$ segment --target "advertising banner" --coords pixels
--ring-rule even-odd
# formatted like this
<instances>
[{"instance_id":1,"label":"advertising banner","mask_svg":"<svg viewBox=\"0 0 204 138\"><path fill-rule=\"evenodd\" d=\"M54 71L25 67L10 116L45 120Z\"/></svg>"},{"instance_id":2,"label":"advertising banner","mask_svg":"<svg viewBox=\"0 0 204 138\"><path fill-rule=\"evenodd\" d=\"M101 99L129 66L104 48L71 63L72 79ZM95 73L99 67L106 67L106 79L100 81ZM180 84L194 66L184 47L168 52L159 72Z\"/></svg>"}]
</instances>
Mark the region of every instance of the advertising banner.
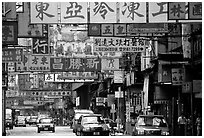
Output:
<instances>
[{"instance_id":1,"label":"advertising banner","mask_svg":"<svg viewBox=\"0 0 204 138\"><path fill-rule=\"evenodd\" d=\"M25 71L23 72L34 71L50 71L50 56L45 56L35 55L37 56L29 55L24 55L23 57L23 61L21 62L17 62L16 69L17 72L21 72Z\"/></svg>"},{"instance_id":2,"label":"advertising banner","mask_svg":"<svg viewBox=\"0 0 204 138\"><path fill-rule=\"evenodd\" d=\"M12 62L22 61L23 53L23 49L17 48L13 49L15 48L11 48L7 49L2 49L2 62L7 62L14 61Z\"/></svg>"},{"instance_id":3,"label":"advertising banner","mask_svg":"<svg viewBox=\"0 0 204 138\"><path fill-rule=\"evenodd\" d=\"M149 43L149 40L144 38L128 38L106 37L94 37L94 51L97 52L143 52L145 48Z\"/></svg>"},{"instance_id":4,"label":"advertising banner","mask_svg":"<svg viewBox=\"0 0 204 138\"><path fill-rule=\"evenodd\" d=\"M101 69L101 59L97 58L60 58L62 59L58 58L51 58L51 67L50 65L51 71L70 72L82 72L86 71L84 72L96 71L100 71Z\"/></svg>"}]
</instances>

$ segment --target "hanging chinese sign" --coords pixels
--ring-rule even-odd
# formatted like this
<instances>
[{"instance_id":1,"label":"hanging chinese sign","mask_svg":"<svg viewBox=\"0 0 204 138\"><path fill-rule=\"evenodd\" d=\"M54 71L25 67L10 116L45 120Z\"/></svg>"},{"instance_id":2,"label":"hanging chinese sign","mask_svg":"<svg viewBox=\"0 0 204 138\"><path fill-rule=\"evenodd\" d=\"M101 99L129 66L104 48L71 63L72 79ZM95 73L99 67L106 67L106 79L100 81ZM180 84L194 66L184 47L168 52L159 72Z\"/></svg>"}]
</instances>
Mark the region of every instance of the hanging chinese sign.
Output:
<instances>
[{"instance_id":1,"label":"hanging chinese sign","mask_svg":"<svg viewBox=\"0 0 204 138\"><path fill-rule=\"evenodd\" d=\"M31 2L31 23L40 23L44 24L61 23L148 23L168 23L172 22L173 23L179 20L183 22L187 20L200 20L201 22L202 16L202 2L192 2L194 3L189 2L188 5L184 2L126 2L122 2L118 3L114 2L89 2L89 8L88 6L88 2L64 2L60 3L46 2Z\"/></svg>"},{"instance_id":2,"label":"hanging chinese sign","mask_svg":"<svg viewBox=\"0 0 204 138\"><path fill-rule=\"evenodd\" d=\"M86 72L93 71L100 71L101 69L101 59L91 58L60 58L62 59L58 58L51 58L50 63L51 61L50 65L51 71L58 71L65 72L63 71L74 72L79 72L88 71Z\"/></svg>"},{"instance_id":3,"label":"hanging chinese sign","mask_svg":"<svg viewBox=\"0 0 204 138\"><path fill-rule=\"evenodd\" d=\"M61 23L87 23L87 13L88 3L86 2L62 2L61 5Z\"/></svg>"},{"instance_id":4,"label":"hanging chinese sign","mask_svg":"<svg viewBox=\"0 0 204 138\"><path fill-rule=\"evenodd\" d=\"M168 25L163 23L134 23L128 24L130 23L124 24L117 23L115 24L94 24L90 23L92 24L88 24L88 35L91 36L128 36L146 36L150 35L150 36L154 35L159 36L164 35L164 33L168 33Z\"/></svg>"},{"instance_id":5,"label":"hanging chinese sign","mask_svg":"<svg viewBox=\"0 0 204 138\"><path fill-rule=\"evenodd\" d=\"M119 58L103 58L101 62L102 62L102 70L119 70Z\"/></svg>"},{"instance_id":6,"label":"hanging chinese sign","mask_svg":"<svg viewBox=\"0 0 204 138\"><path fill-rule=\"evenodd\" d=\"M182 68L172 68L171 72L172 70L172 85L182 85L184 79L184 75L183 70Z\"/></svg>"},{"instance_id":7,"label":"hanging chinese sign","mask_svg":"<svg viewBox=\"0 0 204 138\"><path fill-rule=\"evenodd\" d=\"M146 2L120 2L120 23L146 23Z\"/></svg>"},{"instance_id":8,"label":"hanging chinese sign","mask_svg":"<svg viewBox=\"0 0 204 138\"><path fill-rule=\"evenodd\" d=\"M194 20L199 19L197 20L202 20L202 2L189 2L188 5L189 3L188 9L189 7L189 12L188 15L189 13L189 18L190 20Z\"/></svg>"},{"instance_id":9,"label":"hanging chinese sign","mask_svg":"<svg viewBox=\"0 0 204 138\"><path fill-rule=\"evenodd\" d=\"M12 62L22 61L23 53L23 49L18 49L20 48L16 49L18 48L12 49L14 48L10 48L8 49L2 49L2 62L7 62L14 61Z\"/></svg>"},{"instance_id":10,"label":"hanging chinese sign","mask_svg":"<svg viewBox=\"0 0 204 138\"><path fill-rule=\"evenodd\" d=\"M149 2L149 23L160 23L175 22L171 20L172 21L168 21L167 15L168 9L167 7L168 3L169 2Z\"/></svg>"},{"instance_id":11,"label":"hanging chinese sign","mask_svg":"<svg viewBox=\"0 0 204 138\"><path fill-rule=\"evenodd\" d=\"M154 37L156 35L161 35L165 33L168 33L168 25L163 23L139 23L141 24L137 23L139 24L133 23L135 24L127 24L127 36L137 36L141 35L143 36L148 34L152 35L153 33Z\"/></svg>"},{"instance_id":12,"label":"hanging chinese sign","mask_svg":"<svg viewBox=\"0 0 204 138\"><path fill-rule=\"evenodd\" d=\"M168 5L168 20L176 20L181 19L179 20L184 19L185 19L185 10L186 10L185 6L185 2L169 2Z\"/></svg>"},{"instance_id":13,"label":"hanging chinese sign","mask_svg":"<svg viewBox=\"0 0 204 138\"><path fill-rule=\"evenodd\" d=\"M28 55L24 55L23 57L23 61L21 62L17 62L16 66L16 70L17 72L30 71L50 71L50 56L39 56L41 55L36 56Z\"/></svg>"},{"instance_id":14,"label":"hanging chinese sign","mask_svg":"<svg viewBox=\"0 0 204 138\"><path fill-rule=\"evenodd\" d=\"M50 54L49 50L48 39L46 38L33 38L32 52L33 56L35 54L41 55L39 54L43 55L46 54Z\"/></svg>"},{"instance_id":15,"label":"hanging chinese sign","mask_svg":"<svg viewBox=\"0 0 204 138\"><path fill-rule=\"evenodd\" d=\"M17 38L18 32L17 34L18 30L18 23L15 21L3 21L2 24L2 44L18 44L18 40Z\"/></svg>"},{"instance_id":16,"label":"hanging chinese sign","mask_svg":"<svg viewBox=\"0 0 204 138\"><path fill-rule=\"evenodd\" d=\"M90 2L90 22L93 23L107 23L107 21L111 23L116 23L116 3L114 2Z\"/></svg>"},{"instance_id":17,"label":"hanging chinese sign","mask_svg":"<svg viewBox=\"0 0 204 138\"><path fill-rule=\"evenodd\" d=\"M95 37L94 40L94 51L97 52L143 52L145 48L149 43L149 40L144 38L125 38L107 37Z\"/></svg>"},{"instance_id":18,"label":"hanging chinese sign","mask_svg":"<svg viewBox=\"0 0 204 138\"><path fill-rule=\"evenodd\" d=\"M54 2L31 2L31 23L43 23L41 24L48 23L58 23L58 3Z\"/></svg>"}]
</instances>

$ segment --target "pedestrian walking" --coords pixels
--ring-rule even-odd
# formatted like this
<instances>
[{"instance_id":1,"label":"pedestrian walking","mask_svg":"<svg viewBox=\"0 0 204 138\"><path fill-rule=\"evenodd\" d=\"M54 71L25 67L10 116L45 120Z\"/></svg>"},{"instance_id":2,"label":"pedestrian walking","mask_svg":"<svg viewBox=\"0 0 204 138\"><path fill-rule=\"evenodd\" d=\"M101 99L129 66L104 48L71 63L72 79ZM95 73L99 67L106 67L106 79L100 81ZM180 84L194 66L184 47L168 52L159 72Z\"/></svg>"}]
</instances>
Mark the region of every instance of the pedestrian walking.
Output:
<instances>
[{"instance_id":1,"label":"pedestrian walking","mask_svg":"<svg viewBox=\"0 0 204 138\"><path fill-rule=\"evenodd\" d=\"M202 136L202 120L200 114L198 114L198 117L196 119L196 124L197 136Z\"/></svg>"},{"instance_id":2,"label":"pedestrian walking","mask_svg":"<svg viewBox=\"0 0 204 138\"><path fill-rule=\"evenodd\" d=\"M178 118L178 121L179 133L180 136L184 136L185 134L186 122L187 122L186 118L182 112L181 114Z\"/></svg>"},{"instance_id":3,"label":"pedestrian walking","mask_svg":"<svg viewBox=\"0 0 204 138\"><path fill-rule=\"evenodd\" d=\"M191 136L192 134L192 129L193 125L192 120L192 116L189 116L189 118L187 118L187 128L186 126L187 129L186 134L187 136Z\"/></svg>"}]
</instances>

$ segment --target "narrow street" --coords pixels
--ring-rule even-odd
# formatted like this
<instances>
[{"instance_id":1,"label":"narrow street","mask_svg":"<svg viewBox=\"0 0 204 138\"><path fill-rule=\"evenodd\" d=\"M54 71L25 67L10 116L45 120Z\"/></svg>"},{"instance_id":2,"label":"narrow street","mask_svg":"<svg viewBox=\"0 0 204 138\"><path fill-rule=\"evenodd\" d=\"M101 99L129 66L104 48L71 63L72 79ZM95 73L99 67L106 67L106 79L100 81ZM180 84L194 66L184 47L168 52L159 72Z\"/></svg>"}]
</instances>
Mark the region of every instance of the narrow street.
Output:
<instances>
[{"instance_id":1,"label":"narrow street","mask_svg":"<svg viewBox=\"0 0 204 138\"><path fill-rule=\"evenodd\" d=\"M37 127L35 126L28 126L24 127L14 127L11 131L10 129L5 131L7 131L7 136L75 136L75 135L72 131L69 126L56 126L55 131L55 133L53 133L50 131L43 131L39 133L37 133Z\"/></svg>"}]
</instances>

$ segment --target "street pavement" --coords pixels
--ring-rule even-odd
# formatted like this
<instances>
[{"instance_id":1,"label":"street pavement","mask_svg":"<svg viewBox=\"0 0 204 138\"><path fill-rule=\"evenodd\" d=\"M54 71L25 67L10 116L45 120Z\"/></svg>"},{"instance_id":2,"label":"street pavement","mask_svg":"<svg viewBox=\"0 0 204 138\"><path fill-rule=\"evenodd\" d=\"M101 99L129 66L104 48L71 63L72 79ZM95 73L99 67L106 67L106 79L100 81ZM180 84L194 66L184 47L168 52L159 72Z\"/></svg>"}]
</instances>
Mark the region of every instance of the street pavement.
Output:
<instances>
[{"instance_id":1,"label":"street pavement","mask_svg":"<svg viewBox=\"0 0 204 138\"><path fill-rule=\"evenodd\" d=\"M55 129L55 133L54 133L50 131L43 131L39 133L37 133L37 127L35 126L27 126L25 127L14 127L14 128L10 130L11 129L6 130L7 134L7 136L76 136L70 128L69 126L56 126Z\"/></svg>"}]
</instances>

